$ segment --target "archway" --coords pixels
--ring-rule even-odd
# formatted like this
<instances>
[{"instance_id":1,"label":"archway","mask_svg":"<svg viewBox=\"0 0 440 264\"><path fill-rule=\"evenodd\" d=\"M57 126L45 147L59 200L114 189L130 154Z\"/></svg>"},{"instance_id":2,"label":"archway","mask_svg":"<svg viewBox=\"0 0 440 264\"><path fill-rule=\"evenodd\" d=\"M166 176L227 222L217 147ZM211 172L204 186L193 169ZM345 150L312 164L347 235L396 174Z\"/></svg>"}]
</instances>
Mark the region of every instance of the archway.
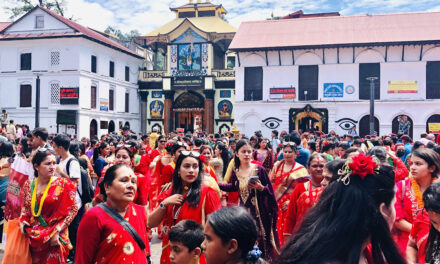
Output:
<instances>
[{"instance_id":1,"label":"archway","mask_svg":"<svg viewBox=\"0 0 440 264\"><path fill-rule=\"evenodd\" d=\"M439 130L440 122L440 115L438 114L434 114L429 117L426 122L426 131L429 133L440 134L440 128Z\"/></svg>"},{"instance_id":2,"label":"archway","mask_svg":"<svg viewBox=\"0 0 440 264\"><path fill-rule=\"evenodd\" d=\"M194 132L194 130L203 130L204 126L204 120L203 116L204 108L204 98L201 94L191 91L183 93L177 97L173 104L173 111L175 112L175 116L174 121L175 121L175 125L174 129L179 128L183 128L186 134L187 131Z\"/></svg>"},{"instance_id":3,"label":"archway","mask_svg":"<svg viewBox=\"0 0 440 264\"><path fill-rule=\"evenodd\" d=\"M409 116L405 115L399 115L395 117L392 122L392 133L399 134L406 134L413 138L413 121ZM409 126L405 123L408 121L409 122ZM399 123L401 124L399 127Z\"/></svg>"},{"instance_id":4,"label":"archway","mask_svg":"<svg viewBox=\"0 0 440 264\"><path fill-rule=\"evenodd\" d=\"M289 111L289 131L296 130L302 132L308 132L321 131L327 134L328 130L328 110L324 108L314 108L308 104L303 108L291 108Z\"/></svg>"},{"instance_id":5,"label":"archway","mask_svg":"<svg viewBox=\"0 0 440 264\"><path fill-rule=\"evenodd\" d=\"M97 129L98 131L97 121L95 119L91 119L93 120L90 123L90 139L96 138L97 136Z\"/></svg>"},{"instance_id":6,"label":"archway","mask_svg":"<svg viewBox=\"0 0 440 264\"><path fill-rule=\"evenodd\" d=\"M162 126L156 123L156 125L155 123L152 127L152 130L150 131L154 131L154 128L157 128L157 132L161 134L162 132Z\"/></svg>"},{"instance_id":7,"label":"archway","mask_svg":"<svg viewBox=\"0 0 440 264\"><path fill-rule=\"evenodd\" d=\"M109 123L108 130L109 133L111 133L115 131L115 124L113 120L112 119Z\"/></svg>"},{"instance_id":8,"label":"archway","mask_svg":"<svg viewBox=\"0 0 440 264\"><path fill-rule=\"evenodd\" d=\"M124 125L124 127L128 127L126 128L130 129L130 124L127 120Z\"/></svg>"},{"instance_id":9,"label":"archway","mask_svg":"<svg viewBox=\"0 0 440 264\"><path fill-rule=\"evenodd\" d=\"M359 122L359 136L361 137L365 137L366 135L370 135L370 116L368 115L366 115L362 117ZM377 135L380 135L379 128L379 121L375 116L374 119L374 129Z\"/></svg>"}]
</instances>

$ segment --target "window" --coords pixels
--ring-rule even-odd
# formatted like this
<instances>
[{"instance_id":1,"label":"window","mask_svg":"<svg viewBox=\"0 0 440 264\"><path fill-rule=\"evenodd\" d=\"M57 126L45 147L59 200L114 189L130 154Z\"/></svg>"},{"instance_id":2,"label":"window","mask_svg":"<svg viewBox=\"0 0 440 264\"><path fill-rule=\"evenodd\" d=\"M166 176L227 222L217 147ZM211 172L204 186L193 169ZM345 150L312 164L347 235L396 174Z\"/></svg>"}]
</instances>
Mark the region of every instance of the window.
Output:
<instances>
[{"instance_id":1,"label":"window","mask_svg":"<svg viewBox=\"0 0 440 264\"><path fill-rule=\"evenodd\" d=\"M114 90L112 89L110 90L109 91L109 110L112 111L114 110Z\"/></svg>"},{"instance_id":2,"label":"window","mask_svg":"<svg viewBox=\"0 0 440 264\"><path fill-rule=\"evenodd\" d=\"M20 57L20 70L31 70L31 57L32 59L31 53L22 53Z\"/></svg>"},{"instance_id":3,"label":"window","mask_svg":"<svg viewBox=\"0 0 440 264\"><path fill-rule=\"evenodd\" d=\"M114 62L112 61L110 61L109 66L109 75L110 77L114 77Z\"/></svg>"},{"instance_id":4,"label":"window","mask_svg":"<svg viewBox=\"0 0 440 264\"><path fill-rule=\"evenodd\" d=\"M298 97L300 101L317 100L318 100L318 79L319 69L317 65L311 65L307 66L299 66L299 89L298 93L299 93Z\"/></svg>"},{"instance_id":5,"label":"window","mask_svg":"<svg viewBox=\"0 0 440 264\"><path fill-rule=\"evenodd\" d=\"M50 60L51 66L58 66L60 63L60 52L58 51L51 51L50 54Z\"/></svg>"},{"instance_id":6,"label":"window","mask_svg":"<svg viewBox=\"0 0 440 264\"><path fill-rule=\"evenodd\" d=\"M130 80L130 70L128 66L126 66L125 69L125 81L129 82Z\"/></svg>"},{"instance_id":7,"label":"window","mask_svg":"<svg viewBox=\"0 0 440 264\"><path fill-rule=\"evenodd\" d=\"M44 28L44 16L42 15L38 15L34 18L36 18L35 21L35 28Z\"/></svg>"},{"instance_id":8,"label":"window","mask_svg":"<svg viewBox=\"0 0 440 264\"><path fill-rule=\"evenodd\" d=\"M129 94L127 91L125 94L125 112L127 112L128 114L129 110Z\"/></svg>"},{"instance_id":9,"label":"window","mask_svg":"<svg viewBox=\"0 0 440 264\"><path fill-rule=\"evenodd\" d=\"M235 57L231 56L228 56L227 59L227 69L233 69L235 66Z\"/></svg>"},{"instance_id":10,"label":"window","mask_svg":"<svg viewBox=\"0 0 440 264\"><path fill-rule=\"evenodd\" d=\"M440 99L440 61L429 61L427 62L426 71L426 98L429 99Z\"/></svg>"},{"instance_id":11,"label":"window","mask_svg":"<svg viewBox=\"0 0 440 264\"><path fill-rule=\"evenodd\" d=\"M32 86L27 84L25 85L21 85L20 88L20 107L30 107L32 106L31 102L32 100Z\"/></svg>"},{"instance_id":12,"label":"window","mask_svg":"<svg viewBox=\"0 0 440 264\"><path fill-rule=\"evenodd\" d=\"M96 73L97 73L97 57L93 55L91 57L91 72Z\"/></svg>"},{"instance_id":13,"label":"window","mask_svg":"<svg viewBox=\"0 0 440 264\"><path fill-rule=\"evenodd\" d=\"M51 104L60 104L60 87L59 83L55 82L50 84L51 90Z\"/></svg>"},{"instance_id":14,"label":"window","mask_svg":"<svg viewBox=\"0 0 440 264\"><path fill-rule=\"evenodd\" d=\"M179 18L195 17L195 12L179 12Z\"/></svg>"},{"instance_id":15,"label":"window","mask_svg":"<svg viewBox=\"0 0 440 264\"><path fill-rule=\"evenodd\" d=\"M198 11L198 17L206 17L215 16L215 11Z\"/></svg>"},{"instance_id":16,"label":"window","mask_svg":"<svg viewBox=\"0 0 440 264\"><path fill-rule=\"evenodd\" d=\"M96 109L96 103L97 91L97 87L95 86L91 86L91 107L92 109Z\"/></svg>"},{"instance_id":17,"label":"window","mask_svg":"<svg viewBox=\"0 0 440 264\"><path fill-rule=\"evenodd\" d=\"M378 77L378 79L374 81L375 87L375 99L380 99L380 63L362 63L360 64L359 65L359 99L364 100L369 100L370 98L370 81L365 78L372 77Z\"/></svg>"},{"instance_id":18,"label":"window","mask_svg":"<svg viewBox=\"0 0 440 264\"><path fill-rule=\"evenodd\" d=\"M244 100L247 101L257 101L262 100L263 75L263 71L262 67L245 67L245 79L244 96Z\"/></svg>"}]
</instances>

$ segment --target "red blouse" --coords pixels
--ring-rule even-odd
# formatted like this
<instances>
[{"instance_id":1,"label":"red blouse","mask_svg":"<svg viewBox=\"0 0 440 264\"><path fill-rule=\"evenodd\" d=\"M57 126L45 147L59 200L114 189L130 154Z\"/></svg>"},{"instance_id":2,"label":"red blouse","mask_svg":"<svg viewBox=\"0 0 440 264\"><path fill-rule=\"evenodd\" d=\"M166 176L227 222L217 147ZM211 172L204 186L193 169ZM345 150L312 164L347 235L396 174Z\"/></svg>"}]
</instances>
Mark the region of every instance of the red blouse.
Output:
<instances>
[{"instance_id":1,"label":"red blouse","mask_svg":"<svg viewBox=\"0 0 440 264\"><path fill-rule=\"evenodd\" d=\"M426 245L430 230L431 223L428 215L426 211L424 209L421 214L417 215L413 223L411 231L409 238L409 240L413 242L417 245L418 253L417 255L418 263L425 263L425 255Z\"/></svg>"}]
</instances>

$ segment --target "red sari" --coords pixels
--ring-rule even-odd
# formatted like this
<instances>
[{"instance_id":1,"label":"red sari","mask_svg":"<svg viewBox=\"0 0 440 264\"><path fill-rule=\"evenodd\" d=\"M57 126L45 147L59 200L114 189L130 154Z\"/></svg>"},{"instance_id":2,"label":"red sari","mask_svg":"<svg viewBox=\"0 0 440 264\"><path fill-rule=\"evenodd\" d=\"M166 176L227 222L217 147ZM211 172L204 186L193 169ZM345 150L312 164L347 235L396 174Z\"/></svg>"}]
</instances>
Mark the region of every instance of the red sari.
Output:
<instances>
[{"instance_id":1,"label":"red sari","mask_svg":"<svg viewBox=\"0 0 440 264\"><path fill-rule=\"evenodd\" d=\"M87 211L80 223L78 230L75 260L75 264L81 264L98 263L102 264L107 263L117 263L121 264L130 263L147 263L146 255L150 255L150 251L146 229L147 224L147 220L144 207L131 203L128 207L124 217L137 232L146 246L143 252L137 243L129 233L115 220L111 217L100 207L95 207Z\"/></svg>"},{"instance_id":2,"label":"red sari","mask_svg":"<svg viewBox=\"0 0 440 264\"><path fill-rule=\"evenodd\" d=\"M287 201L289 201L290 195L294 189L297 184L310 178L306 169L300 164L295 162L292 166L291 170L287 172L284 172L285 161L281 161L275 165L274 182L275 197L277 201L278 206L278 210L277 229L279 232L280 245L283 246L284 244L284 237L283 233L285 220L287 216L287 210L283 211L281 206Z\"/></svg>"},{"instance_id":3,"label":"red sari","mask_svg":"<svg viewBox=\"0 0 440 264\"><path fill-rule=\"evenodd\" d=\"M207 216L217 210L221 208L220 200L218 195L216 191L208 186L202 185L201 190L201 194L200 201L197 207L193 207L189 205L189 203L185 201L181 207L179 212L177 214L179 207L175 206L168 206L167 211L165 215L163 220L162 237L162 243L163 247L160 264L169 264L171 263L169 258L170 252L168 245L169 241L168 237L168 233L171 228L181 220L191 220L195 221L200 224L204 224ZM167 192L163 194L160 198L161 201L168 197L172 195L171 192L171 187ZM201 263L204 263L204 258L201 258ZM177 215L177 219L173 220L175 215Z\"/></svg>"},{"instance_id":4,"label":"red sari","mask_svg":"<svg viewBox=\"0 0 440 264\"><path fill-rule=\"evenodd\" d=\"M401 181L396 184L397 187L395 209L396 211L396 222L400 220L405 220L412 224L417 215L424 208L419 208L413 190L411 186L411 178ZM395 241L400 249L401 253L404 258L406 257L406 249L409 237L409 233L399 230L396 227L393 232Z\"/></svg>"},{"instance_id":5,"label":"red sari","mask_svg":"<svg viewBox=\"0 0 440 264\"><path fill-rule=\"evenodd\" d=\"M417 245L418 253L417 255L418 263L425 263L426 245L430 230L431 224L429 217L426 211L424 210L423 209L422 213L417 215L413 223L411 231L409 238L410 241Z\"/></svg>"},{"instance_id":6,"label":"red sari","mask_svg":"<svg viewBox=\"0 0 440 264\"><path fill-rule=\"evenodd\" d=\"M310 208L314 206L318 200L322 192L323 188L321 187L312 189L311 181L306 182L298 184L290 196L290 201L288 210L284 225L283 234L293 234L298 229L300 225L302 220Z\"/></svg>"},{"instance_id":7,"label":"red sari","mask_svg":"<svg viewBox=\"0 0 440 264\"><path fill-rule=\"evenodd\" d=\"M50 246L50 240L55 234L57 230L63 223L68 226L77 214L78 210L75 199L76 195L76 184L67 179L59 177L53 177L45 199L43 205L41 213L42 220L33 216L31 210L31 190L32 180L27 180L23 187L21 194L22 212L19 221L22 223L26 222L31 225L25 228L26 233L29 238L32 260L33 263L45 263L52 264L66 263L70 243L68 235L68 229L66 228L59 233L61 246ZM38 206L40 204L43 193L37 193L36 201ZM34 188L38 188L35 184Z\"/></svg>"}]
</instances>

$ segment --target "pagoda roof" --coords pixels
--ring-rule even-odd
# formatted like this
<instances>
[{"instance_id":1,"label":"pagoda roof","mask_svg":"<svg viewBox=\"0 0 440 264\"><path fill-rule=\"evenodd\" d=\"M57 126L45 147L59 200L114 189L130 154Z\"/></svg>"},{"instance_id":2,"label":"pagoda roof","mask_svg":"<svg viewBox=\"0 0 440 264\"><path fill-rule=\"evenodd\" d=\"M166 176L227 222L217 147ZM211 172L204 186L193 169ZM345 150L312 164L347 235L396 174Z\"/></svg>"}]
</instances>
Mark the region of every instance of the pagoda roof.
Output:
<instances>
[{"instance_id":1,"label":"pagoda roof","mask_svg":"<svg viewBox=\"0 0 440 264\"><path fill-rule=\"evenodd\" d=\"M221 18L217 16L211 17L201 17L181 18L177 18L164 25L153 31L145 35L145 37L150 37L162 35L166 35L172 32L187 20L193 25L200 30L207 33L236 33L237 29L225 21Z\"/></svg>"},{"instance_id":2,"label":"pagoda roof","mask_svg":"<svg viewBox=\"0 0 440 264\"><path fill-rule=\"evenodd\" d=\"M171 11L177 12L182 9L191 9L208 7L212 7L216 9L220 9L219 8L223 9L224 13L226 13L226 11L220 3L220 5L216 5L210 2L205 2L201 3L188 3L179 7L174 8L170 8Z\"/></svg>"}]
</instances>

